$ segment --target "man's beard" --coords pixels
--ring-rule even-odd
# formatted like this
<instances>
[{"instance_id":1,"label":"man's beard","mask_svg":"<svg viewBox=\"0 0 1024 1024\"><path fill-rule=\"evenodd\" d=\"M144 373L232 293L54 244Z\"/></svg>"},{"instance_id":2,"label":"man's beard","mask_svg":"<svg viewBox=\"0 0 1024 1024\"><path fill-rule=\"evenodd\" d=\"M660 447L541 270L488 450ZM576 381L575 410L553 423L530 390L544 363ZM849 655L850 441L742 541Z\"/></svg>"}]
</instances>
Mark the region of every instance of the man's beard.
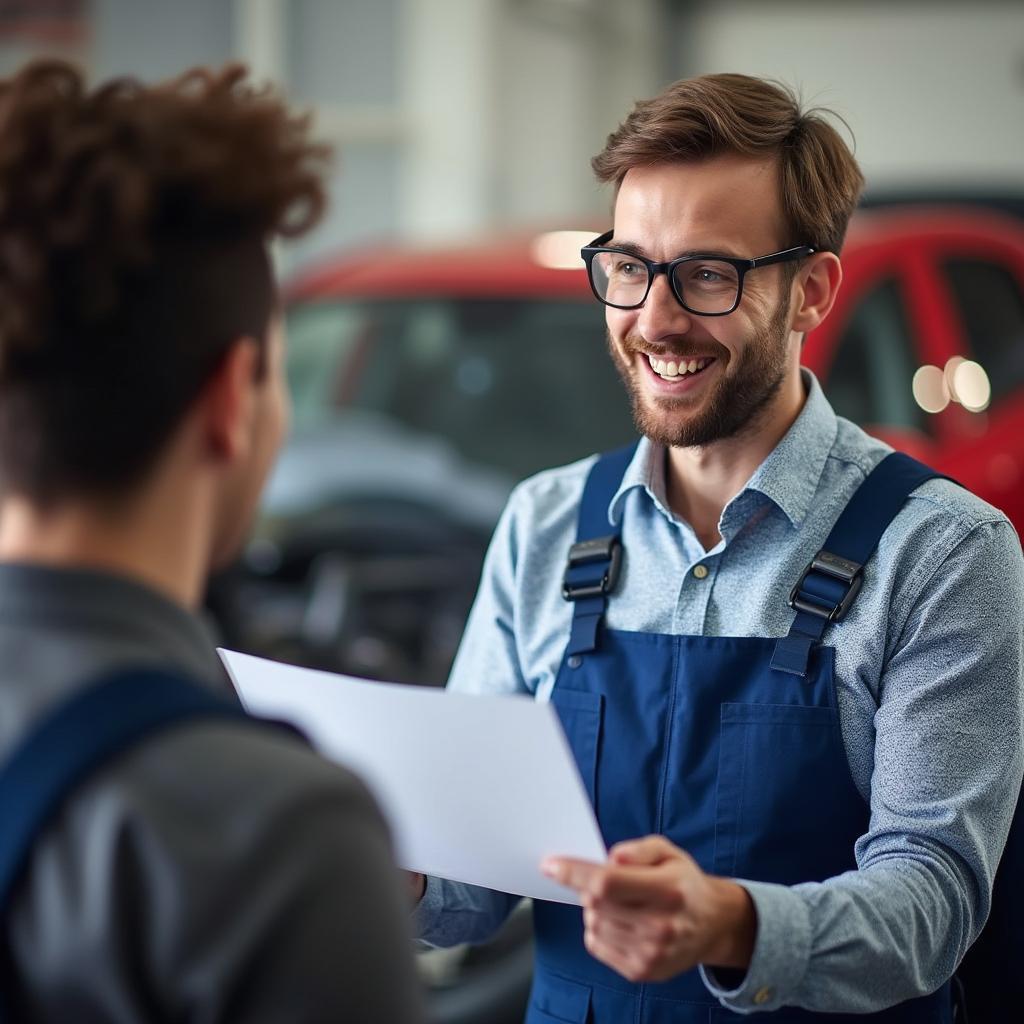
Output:
<instances>
[{"instance_id":1,"label":"man's beard","mask_svg":"<svg viewBox=\"0 0 1024 1024\"><path fill-rule=\"evenodd\" d=\"M786 349L788 337L788 300L779 304L769 323L754 336L744 348L730 374L722 373L711 394L705 397L700 412L689 412L691 405L687 398L655 397L653 409L636 378L638 372L633 357L644 348L628 336L624 339L625 357L621 353L608 332L607 339L611 356L630 397L635 425L640 433L659 444L678 447L700 447L756 429L765 409L779 391L786 375ZM706 344L701 344L699 355L713 354L720 363L728 351L713 342L713 350ZM673 351L673 355L690 358L687 351Z\"/></svg>"}]
</instances>

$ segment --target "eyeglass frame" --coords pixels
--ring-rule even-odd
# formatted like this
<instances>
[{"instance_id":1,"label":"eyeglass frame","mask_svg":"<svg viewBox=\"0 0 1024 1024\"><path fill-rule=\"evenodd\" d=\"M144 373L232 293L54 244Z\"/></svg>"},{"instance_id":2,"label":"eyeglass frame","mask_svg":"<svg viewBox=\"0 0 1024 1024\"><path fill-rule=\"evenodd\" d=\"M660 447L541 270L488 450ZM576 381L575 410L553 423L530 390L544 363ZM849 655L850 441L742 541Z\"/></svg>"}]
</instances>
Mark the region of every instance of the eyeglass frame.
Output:
<instances>
[{"instance_id":1,"label":"eyeglass frame","mask_svg":"<svg viewBox=\"0 0 1024 1024\"><path fill-rule=\"evenodd\" d=\"M604 245L614 236L614 230L610 230L595 239L580 250L582 258L586 265L589 283L596 298L604 305L615 309L632 310L641 308L648 298L656 276L662 273L666 275L672 295L687 312L700 316L725 316L735 311L741 302L745 275L752 269L809 257L820 250L808 245L800 245L752 259L725 256L707 253L698 253L686 255L667 262L653 262L632 251ZM735 302L729 309L719 312L700 312L687 305L677 288L674 272L676 267L685 263L700 260L712 260L727 263L736 269L738 276ZM594 282L592 265L595 257L602 252L621 253L629 256L645 265L648 271L647 288L642 299L635 304L621 305L607 301L599 294Z\"/></svg>"}]
</instances>

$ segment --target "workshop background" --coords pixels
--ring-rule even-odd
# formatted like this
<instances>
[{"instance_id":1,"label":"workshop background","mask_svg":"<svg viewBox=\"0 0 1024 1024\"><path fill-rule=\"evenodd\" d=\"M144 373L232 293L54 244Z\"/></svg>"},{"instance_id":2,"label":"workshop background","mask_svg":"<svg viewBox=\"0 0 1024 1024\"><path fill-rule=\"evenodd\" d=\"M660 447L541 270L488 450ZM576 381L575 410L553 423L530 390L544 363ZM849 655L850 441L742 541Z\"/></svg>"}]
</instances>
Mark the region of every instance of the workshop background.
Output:
<instances>
[{"instance_id":1,"label":"workshop background","mask_svg":"<svg viewBox=\"0 0 1024 1024\"><path fill-rule=\"evenodd\" d=\"M295 429L271 480L252 542L239 562L210 588L208 611L226 645L286 660L377 678L443 685L474 591L486 542L512 485L530 473L627 441L633 434L627 403L605 353L602 309L589 295L578 247L609 225L610 194L593 181L589 161L634 103L680 77L725 70L777 78L840 117L869 183L844 252L845 286L831 319L808 338L805 357L839 412L968 485L1024 527L1024 5L1018 3L714 0L0 0L0 75L41 53L72 58L99 80L124 73L155 81L194 65L241 60L314 112L318 133L338 147L328 217L313 234L277 249L288 313ZM496 943L423 957L437 1024L494 1024L521 1019L531 961L528 916L518 913Z\"/></svg>"}]
</instances>

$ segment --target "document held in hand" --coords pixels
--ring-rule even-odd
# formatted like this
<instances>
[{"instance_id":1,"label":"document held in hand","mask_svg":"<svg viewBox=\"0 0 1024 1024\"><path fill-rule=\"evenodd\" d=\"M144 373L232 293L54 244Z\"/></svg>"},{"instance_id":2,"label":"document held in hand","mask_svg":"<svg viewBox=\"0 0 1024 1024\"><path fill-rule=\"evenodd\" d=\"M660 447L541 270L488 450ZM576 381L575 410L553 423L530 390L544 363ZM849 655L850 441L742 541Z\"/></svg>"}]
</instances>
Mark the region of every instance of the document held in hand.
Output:
<instances>
[{"instance_id":1,"label":"document held in hand","mask_svg":"<svg viewBox=\"0 0 1024 1024\"><path fill-rule=\"evenodd\" d=\"M546 855L561 855L601 862L608 856L588 797L554 707L523 696L464 696L434 688L374 682L282 664L222 649L219 653L245 707L251 714L288 721L303 731L322 755L354 770L374 793L392 829L399 863L406 869L524 896L567 903L578 902L574 892L541 875L539 865Z\"/></svg>"}]
</instances>

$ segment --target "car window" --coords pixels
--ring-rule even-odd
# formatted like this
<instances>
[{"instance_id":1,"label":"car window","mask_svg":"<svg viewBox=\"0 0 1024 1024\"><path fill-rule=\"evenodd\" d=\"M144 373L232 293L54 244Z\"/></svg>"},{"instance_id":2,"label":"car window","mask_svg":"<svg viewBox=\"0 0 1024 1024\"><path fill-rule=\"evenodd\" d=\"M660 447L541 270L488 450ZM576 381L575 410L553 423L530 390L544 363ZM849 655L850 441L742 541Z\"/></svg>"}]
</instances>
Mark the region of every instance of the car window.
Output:
<instances>
[{"instance_id":1,"label":"car window","mask_svg":"<svg viewBox=\"0 0 1024 1024\"><path fill-rule=\"evenodd\" d=\"M974 359L984 368L991 386L992 403L1016 390L1024 383L1024 298L1019 281L1007 267L986 260L957 258L945 260L941 265L960 315Z\"/></svg>"},{"instance_id":2,"label":"car window","mask_svg":"<svg viewBox=\"0 0 1024 1024\"><path fill-rule=\"evenodd\" d=\"M316 309L296 307L289 314L289 374L297 428L313 428L352 410L371 411L425 435L441 438L469 461L505 470L517 478L624 443L635 436L627 397L606 351L602 307L587 300L525 299L434 299L384 302L318 303Z\"/></svg>"},{"instance_id":3,"label":"car window","mask_svg":"<svg viewBox=\"0 0 1024 1024\"><path fill-rule=\"evenodd\" d=\"M367 319L360 309L335 304L310 302L293 305L288 311L286 322L287 326L286 370L296 428L317 422L334 402L334 392L339 369L348 360Z\"/></svg>"},{"instance_id":4,"label":"car window","mask_svg":"<svg viewBox=\"0 0 1024 1024\"><path fill-rule=\"evenodd\" d=\"M910 321L899 279L887 276L863 296L854 309L840 337L836 354L825 383L825 391L837 413L862 425L928 431L926 415L914 400L912 384L918 361L910 328Z\"/></svg>"}]
</instances>

